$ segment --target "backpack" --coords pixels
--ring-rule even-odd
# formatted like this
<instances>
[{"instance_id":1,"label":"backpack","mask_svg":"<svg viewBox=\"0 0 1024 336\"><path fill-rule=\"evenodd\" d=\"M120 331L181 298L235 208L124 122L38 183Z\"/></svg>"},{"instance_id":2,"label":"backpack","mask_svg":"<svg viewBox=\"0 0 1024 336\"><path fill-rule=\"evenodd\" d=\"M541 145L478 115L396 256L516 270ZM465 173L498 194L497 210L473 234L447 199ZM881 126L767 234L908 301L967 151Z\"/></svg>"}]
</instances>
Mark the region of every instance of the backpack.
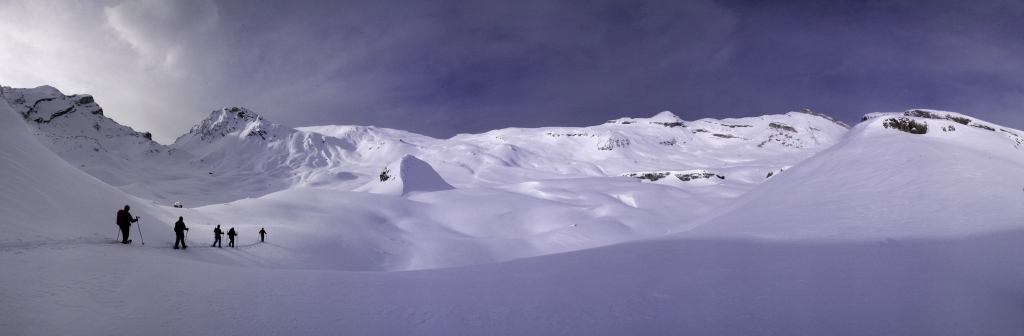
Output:
<instances>
[{"instance_id":1,"label":"backpack","mask_svg":"<svg viewBox=\"0 0 1024 336\"><path fill-rule=\"evenodd\" d=\"M122 225L122 219L124 214L124 210L123 209L119 209L117 212L117 217L115 223L118 225Z\"/></svg>"}]
</instances>

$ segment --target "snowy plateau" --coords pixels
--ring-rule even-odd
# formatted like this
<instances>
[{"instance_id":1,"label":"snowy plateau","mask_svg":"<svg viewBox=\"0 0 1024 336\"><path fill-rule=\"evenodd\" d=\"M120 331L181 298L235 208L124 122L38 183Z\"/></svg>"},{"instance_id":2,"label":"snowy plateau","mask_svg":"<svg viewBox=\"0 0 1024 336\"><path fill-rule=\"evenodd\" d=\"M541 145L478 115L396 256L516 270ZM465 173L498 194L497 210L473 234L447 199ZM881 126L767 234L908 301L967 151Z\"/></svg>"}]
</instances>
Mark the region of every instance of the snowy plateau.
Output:
<instances>
[{"instance_id":1,"label":"snowy plateau","mask_svg":"<svg viewBox=\"0 0 1024 336\"><path fill-rule=\"evenodd\" d=\"M747 118L686 121L667 111L648 118L621 118L591 127L511 128L439 139L398 130L368 126L287 127L243 107L220 107L169 146L109 119L90 95L66 95L52 87L0 90L0 335L397 335L1024 335L1024 132L953 112L928 110L868 114L852 127L810 110ZM115 213L126 204L140 220L130 228L133 245L118 244ZM216 225L238 231L237 248L210 248ZM174 250L173 223L181 216L189 228L188 249Z\"/></svg>"}]
</instances>

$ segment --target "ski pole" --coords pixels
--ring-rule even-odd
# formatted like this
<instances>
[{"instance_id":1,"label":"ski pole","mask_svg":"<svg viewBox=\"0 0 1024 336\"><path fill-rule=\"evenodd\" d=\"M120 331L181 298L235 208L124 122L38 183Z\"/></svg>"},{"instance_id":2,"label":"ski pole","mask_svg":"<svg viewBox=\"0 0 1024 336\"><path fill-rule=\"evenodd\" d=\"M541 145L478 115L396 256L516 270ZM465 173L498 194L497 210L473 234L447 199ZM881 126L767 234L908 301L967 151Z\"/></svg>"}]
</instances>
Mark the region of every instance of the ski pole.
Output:
<instances>
[{"instance_id":1,"label":"ski pole","mask_svg":"<svg viewBox=\"0 0 1024 336\"><path fill-rule=\"evenodd\" d=\"M115 239L118 240L120 240L121 232L120 227L118 227L116 237Z\"/></svg>"},{"instance_id":2,"label":"ski pole","mask_svg":"<svg viewBox=\"0 0 1024 336\"><path fill-rule=\"evenodd\" d=\"M140 221L138 227L140 239L142 241L142 245L144 245L144 239L141 230L141 223ZM136 218L136 222L137 221L141 218L137 216Z\"/></svg>"}]
</instances>

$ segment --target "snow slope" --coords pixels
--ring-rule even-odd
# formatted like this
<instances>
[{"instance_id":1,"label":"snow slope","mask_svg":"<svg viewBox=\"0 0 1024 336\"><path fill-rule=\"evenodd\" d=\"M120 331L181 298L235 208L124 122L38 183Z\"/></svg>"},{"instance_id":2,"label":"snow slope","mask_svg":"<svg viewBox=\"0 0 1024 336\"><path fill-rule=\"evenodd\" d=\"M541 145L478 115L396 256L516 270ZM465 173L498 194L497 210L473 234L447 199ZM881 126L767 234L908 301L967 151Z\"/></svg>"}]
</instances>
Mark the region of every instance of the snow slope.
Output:
<instances>
[{"instance_id":1,"label":"snow slope","mask_svg":"<svg viewBox=\"0 0 1024 336\"><path fill-rule=\"evenodd\" d=\"M145 218L144 224L163 218L169 218L170 214L153 205L148 201L129 196L72 166L39 143L29 128L5 102L0 102L0 169L0 201L3 205L0 220L3 231L0 246L32 246L42 244L88 243L104 243L113 242L117 233L117 227L114 222L117 210L126 205L131 205L133 214ZM156 239L155 242L167 242L167 239ZM138 227L133 227L133 232L137 232Z\"/></svg>"},{"instance_id":2,"label":"snow slope","mask_svg":"<svg viewBox=\"0 0 1024 336\"><path fill-rule=\"evenodd\" d=\"M871 113L840 143L770 179L732 204L729 212L703 225L698 231L733 235L784 238L874 239L936 236L955 237L1017 229L1024 223L1024 201L1019 175L1024 169L1024 148L1020 148L1019 130L1010 129L952 112L925 110L913 110L903 113ZM888 121L902 119L927 125L927 134L913 134L886 126ZM922 113L940 114L942 118L913 117Z\"/></svg>"},{"instance_id":3,"label":"snow slope","mask_svg":"<svg viewBox=\"0 0 1024 336\"><path fill-rule=\"evenodd\" d=\"M119 187L140 181L174 179L177 171L185 168L180 163L190 160L192 156L186 152L167 147L152 141L150 134L135 131L104 116L103 111L90 95L65 95L53 87L44 86L32 89L15 89L8 87L0 87L0 95L28 124L39 141L53 152L87 173L111 185ZM140 167L140 162L146 163Z\"/></svg>"}]
</instances>

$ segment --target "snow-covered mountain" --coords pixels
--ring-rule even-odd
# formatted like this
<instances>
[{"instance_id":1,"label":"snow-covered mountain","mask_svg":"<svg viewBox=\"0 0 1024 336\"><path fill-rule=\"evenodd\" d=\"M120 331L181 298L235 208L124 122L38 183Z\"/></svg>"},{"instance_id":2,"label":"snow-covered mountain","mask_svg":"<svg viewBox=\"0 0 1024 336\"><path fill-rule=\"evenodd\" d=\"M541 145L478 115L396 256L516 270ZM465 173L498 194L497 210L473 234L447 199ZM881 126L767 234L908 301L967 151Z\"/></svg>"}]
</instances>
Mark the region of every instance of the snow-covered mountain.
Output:
<instances>
[{"instance_id":1,"label":"snow-covered mountain","mask_svg":"<svg viewBox=\"0 0 1024 336\"><path fill-rule=\"evenodd\" d=\"M441 209L465 207L466 202L480 203L471 211L424 213L412 210L374 215L393 227L396 231L388 235L348 235L349 226L338 233L351 245L332 252L361 257L350 260L329 260L316 263L321 267L405 269L443 267L492 262L612 244L692 228L706 214L762 183L769 172L781 171L834 144L846 134L847 126L810 111L737 119L684 121L667 111L650 118L624 118L589 127L510 128L479 134L462 134L449 139L437 139L398 130L360 126L331 126L292 128L274 123L244 107L219 108L168 147L146 141L123 153L120 162L98 159L82 146L57 153L76 166L94 168L88 172L130 194L165 206L179 202L188 207L212 205L221 213L234 213L238 201L246 210L222 221L232 222L258 213L243 204L259 204L267 200L306 199L313 188L330 190L331 198L362 205L361 197L345 193L351 191L404 197L415 203L401 200L374 201L401 210L423 201ZM27 120L44 137L74 139L75 114L65 113L50 120L72 126L52 129ZM458 232L481 239L430 233L432 244L391 244L398 236L417 241L423 232ZM338 231L331 216L307 220L302 226L316 227L321 232ZM176 154L171 163L139 153L143 146L159 146L160 152ZM448 251L434 249L440 245L463 250L505 250L500 253L476 253L451 257ZM275 212L251 220L283 223L294 220ZM583 198L563 197L565 188L591 195ZM454 189L458 191L425 196L421 192ZM8 89L10 98L33 90ZM117 169L103 169L110 161L118 164ZM45 88L55 97L63 96L51 88ZM361 227L377 220L369 220L354 224ZM466 226L467 221L489 225ZM402 213L420 213L412 219ZM369 225L360 230L379 230ZM393 179L381 180L390 173Z\"/></svg>"},{"instance_id":2,"label":"snow-covered mountain","mask_svg":"<svg viewBox=\"0 0 1024 336\"><path fill-rule=\"evenodd\" d=\"M374 179L386 165L406 155L413 155L437 166L442 175L461 186L498 185L554 176L615 176L638 170L712 167L736 171L736 166L757 167L766 172L777 166L787 166L835 143L846 131L845 126L810 112L721 121L708 119L690 123L682 121L668 111L651 118L625 118L597 126L572 128L560 127L498 130L476 135L461 135L445 140L390 129L354 126L327 126L292 129L272 123L245 108L220 109L179 139L171 147L190 152L217 166L299 176L292 182L298 184L320 171L348 172L357 176L360 183L350 183L356 186Z\"/></svg>"},{"instance_id":3,"label":"snow-covered mountain","mask_svg":"<svg viewBox=\"0 0 1024 336\"><path fill-rule=\"evenodd\" d=\"M330 334L342 330L365 334L916 334L1021 334L1024 267L1013 257L1024 252L1024 194L1018 176L1024 169L1020 131L953 112L929 110L869 114L851 129L810 111L740 119L683 121L667 112L651 118L623 118L598 126L506 129L440 140L396 130L362 126L284 127L241 108L220 109L170 147L150 144L127 128L108 138L94 106L49 91L50 100L34 100L41 94L6 88L0 106L0 277L0 330L14 334L289 333ZM146 246L115 244L114 212L125 203L144 218L132 230ZM209 248L215 224L238 231L237 249ZM172 250L172 224L180 215L191 230L187 250ZM97 140L110 154L77 144L75 132ZM185 199L186 209L159 205ZM104 169L116 158L110 177L96 173ZM266 243L258 240L256 231L269 231Z\"/></svg>"},{"instance_id":4,"label":"snow-covered mountain","mask_svg":"<svg viewBox=\"0 0 1024 336\"><path fill-rule=\"evenodd\" d=\"M292 128L274 123L247 109L238 107L220 108L168 147L150 141L147 135L119 125L104 116L90 96L65 96L51 86L33 89L4 89L4 98L21 113L54 152L93 175L132 194L169 204L180 201L193 205L220 203L297 187L330 186L352 190L376 179L385 167L408 154L427 162L450 184L457 187L498 186L540 179L575 177L642 176L670 171L707 170L750 188L765 180L760 177L802 160L839 141L848 127L823 115L808 111L741 119L684 121L667 111L650 118L622 118L592 127L552 127L529 129L503 129L480 134L464 134L448 139L436 139L403 131L363 126L331 126ZM184 191L182 185L202 185L205 192ZM663 180L656 182L682 187L686 184Z\"/></svg>"},{"instance_id":5,"label":"snow-covered mountain","mask_svg":"<svg viewBox=\"0 0 1024 336\"><path fill-rule=\"evenodd\" d=\"M181 169L180 163L191 159L192 155L187 152L174 149L152 141L150 133L138 132L103 115L103 111L90 95L65 95L53 87L42 86L31 89L17 89L9 87L0 87L0 95L31 128L39 141L52 151L72 164L111 185L120 187L140 181L171 179L174 175L165 172ZM165 169L149 169L154 166L165 167Z\"/></svg>"},{"instance_id":6,"label":"snow-covered mountain","mask_svg":"<svg viewBox=\"0 0 1024 336\"><path fill-rule=\"evenodd\" d=\"M116 229L109 209L118 209L127 204L134 204L133 213L148 218L170 217L167 213L143 200L130 196L107 184L84 173L79 166L73 166L41 144L40 140L52 145L48 136L41 136L22 121L26 115L34 118L28 122L34 124L39 120L51 120L50 108L68 102L83 101L83 96L74 97L50 96L53 92L45 87L13 98L39 101L34 110L27 114L25 109L16 111L0 100L0 201L0 227L4 233L0 241L0 250L5 246L16 246L28 239L43 244L57 244L64 242L96 243L109 241ZM69 107L64 105L65 118L79 118L76 114L96 112L95 105L86 104ZM94 144L116 144L131 141L134 135L120 132L126 139L89 139ZM69 125L59 120L53 120L52 128L60 129ZM108 154L105 158L122 157L117 152ZM96 122L104 119L87 119L83 116L81 120ZM113 127L105 122L101 127ZM5 98L11 92L4 90Z\"/></svg>"},{"instance_id":7,"label":"snow-covered mountain","mask_svg":"<svg viewBox=\"0 0 1024 336\"><path fill-rule=\"evenodd\" d=\"M911 110L901 113L872 113L865 116L843 141L813 157L784 171L719 211L723 213L690 233L754 236L793 239L876 239L935 236L947 237L1021 228L1024 205L1020 173L1024 171L1024 150L1019 131L953 112L932 110Z\"/></svg>"}]
</instances>

